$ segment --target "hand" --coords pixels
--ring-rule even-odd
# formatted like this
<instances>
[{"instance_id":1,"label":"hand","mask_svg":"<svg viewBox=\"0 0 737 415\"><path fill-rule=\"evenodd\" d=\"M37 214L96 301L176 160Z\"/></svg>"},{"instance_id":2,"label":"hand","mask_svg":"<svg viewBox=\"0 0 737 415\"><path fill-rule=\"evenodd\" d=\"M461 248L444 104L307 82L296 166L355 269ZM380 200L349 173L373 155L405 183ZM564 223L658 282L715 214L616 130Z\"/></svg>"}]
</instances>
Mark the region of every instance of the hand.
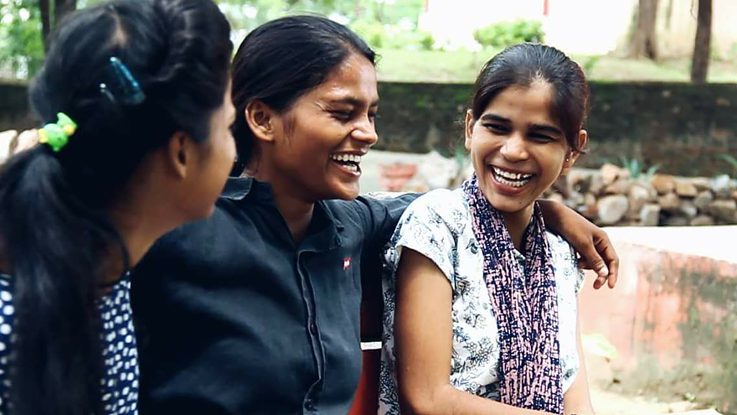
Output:
<instances>
[{"instance_id":1,"label":"hand","mask_svg":"<svg viewBox=\"0 0 737 415\"><path fill-rule=\"evenodd\" d=\"M26 130L20 133L16 139L16 145L13 151L13 155L17 154L22 151L35 147L38 143L38 130L34 129Z\"/></svg>"},{"instance_id":2,"label":"hand","mask_svg":"<svg viewBox=\"0 0 737 415\"><path fill-rule=\"evenodd\" d=\"M588 236L576 243L569 239L567 239L579 254L579 267L594 270L598 276L594 283L594 288L599 290L606 282L609 288L614 288L618 275L618 271L619 259L607 234L600 228L592 224L581 217L588 224L587 226L591 232Z\"/></svg>"},{"instance_id":3,"label":"hand","mask_svg":"<svg viewBox=\"0 0 737 415\"><path fill-rule=\"evenodd\" d=\"M579 255L579 266L585 269L592 269L599 275L594 284L594 288L599 290L606 282L611 289L615 286L617 280L619 260L614 248L607 235L604 231L573 210L560 203L546 200L539 201L548 228L564 237Z\"/></svg>"}]
</instances>

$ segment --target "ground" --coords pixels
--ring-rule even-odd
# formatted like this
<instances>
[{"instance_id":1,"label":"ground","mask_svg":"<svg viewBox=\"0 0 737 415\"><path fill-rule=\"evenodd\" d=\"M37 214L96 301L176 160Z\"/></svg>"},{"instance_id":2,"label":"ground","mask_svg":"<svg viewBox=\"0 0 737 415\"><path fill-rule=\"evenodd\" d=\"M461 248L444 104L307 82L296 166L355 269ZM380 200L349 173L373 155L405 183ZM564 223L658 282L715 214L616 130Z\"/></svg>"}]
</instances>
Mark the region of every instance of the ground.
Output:
<instances>
[{"instance_id":1,"label":"ground","mask_svg":"<svg viewBox=\"0 0 737 415\"><path fill-rule=\"evenodd\" d=\"M496 49L486 49L477 52L465 51L421 51L380 49L377 68L380 80L389 81L418 82L449 82L472 83L484 63L500 50ZM631 59L615 56L572 56L573 59L581 65L590 80L605 81L665 81L688 82L690 75L690 59L664 59L657 62L641 59ZM737 59L730 60L713 60L710 64L708 82L731 83L737 82Z\"/></svg>"},{"instance_id":2,"label":"ground","mask_svg":"<svg viewBox=\"0 0 737 415\"><path fill-rule=\"evenodd\" d=\"M591 386L591 396L593 405L597 415L646 415L669 414L718 415L719 413L712 409L698 409L698 406L688 401L679 401L665 402L654 399L641 396L631 396L605 390L594 385Z\"/></svg>"}]
</instances>

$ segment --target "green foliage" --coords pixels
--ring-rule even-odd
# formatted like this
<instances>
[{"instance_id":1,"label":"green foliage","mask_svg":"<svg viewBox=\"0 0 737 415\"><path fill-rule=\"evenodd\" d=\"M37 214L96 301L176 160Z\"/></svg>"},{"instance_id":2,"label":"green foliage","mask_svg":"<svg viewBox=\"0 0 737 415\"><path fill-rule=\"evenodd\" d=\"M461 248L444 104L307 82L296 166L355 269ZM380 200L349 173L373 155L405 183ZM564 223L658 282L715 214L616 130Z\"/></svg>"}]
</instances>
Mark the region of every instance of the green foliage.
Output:
<instances>
[{"instance_id":1,"label":"green foliage","mask_svg":"<svg viewBox=\"0 0 737 415\"><path fill-rule=\"evenodd\" d=\"M737 158L729 154L718 154L717 157L728 164L732 170L732 176L733 178L737 178Z\"/></svg>"},{"instance_id":2,"label":"green foliage","mask_svg":"<svg viewBox=\"0 0 737 415\"><path fill-rule=\"evenodd\" d=\"M433 50L434 44L434 39L430 33L414 30L405 30L396 26L383 24L376 21L362 20L349 24L349 27L365 40L372 48L379 49L384 48L398 50Z\"/></svg>"},{"instance_id":3,"label":"green foliage","mask_svg":"<svg viewBox=\"0 0 737 415\"><path fill-rule=\"evenodd\" d=\"M339 22L347 25L361 36L374 48L383 48L419 50L431 50L435 42L429 34L418 31L417 22L423 6L422 0L394 0L390 2L383 0L364 1L360 0L216 0L230 21L237 38L269 20L287 15L307 13L315 13L327 16Z\"/></svg>"},{"instance_id":4,"label":"green foliage","mask_svg":"<svg viewBox=\"0 0 737 415\"><path fill-rule=\"evenodd\" d=\"M633 158L629 159L625 157L620 157L621 164L624 169L629 173L629 177L634 180L641 180L649 182L652 177L658 170L660 166L658 164L651 166L644 171L644 164L637 159Z\"/></svg>"},{"instance_id":5,"label":"green foliage","mask_svg":"<svg viewBox=\"0 0 737 415\"><path fill-rule=\"evenodd\" d=\"M601 56L589 56L583 60L582 67L583 70L587 77L591 77L591 76L593 72L594 68L601 58Z\"/></svg>"},{"instance_id":6,"label":"green foliage","mask_svg":"<svg viewBox=\"0 0 737 415\"><path fill-rule=\"evenodd\" d=\"M423 32L419 32L420 37L419 38L419 43L421 50L432 50L434 47L435 41L431 33Z\"/></svg>"},{"instance_id":7,"label":"green foliage","mask_svg":"<svg viewBox=\"0 0 737 415\"><path fill-rule=\"evenodd\" d=\"M544 35L541 22L533 20L518 20L516 21L502 22L490 25L475 31L474 36L475 40L484 47L505 47L524 42L531 42L540 43L544 42Z\"/></svg>"},{"instance_id":8,"label":"green foliage","mask_svg":"<svg viewBox=\"0 0 737 415\"><path fill-rule=\"evenodd\" d=\"M41 32L40 13L34 2L22 0L9 0L0 2L0 18L2 22L0 29L0 73L7 77L25 79L33 75L40 67L43 61L44 50Z\"/></svg>"},{"instance_id":9,"label":"green foliage","mask_svg":"<svg viewBox=\"0 0 737 415\"><path fill-rule=\"evenodd\" d=\"M387 41L388 36L384 27L381 23L374 21L361 20L350 25L351 29L355 31L360 36L373 48L384 48Z\"/></svg>"}]
</instances>

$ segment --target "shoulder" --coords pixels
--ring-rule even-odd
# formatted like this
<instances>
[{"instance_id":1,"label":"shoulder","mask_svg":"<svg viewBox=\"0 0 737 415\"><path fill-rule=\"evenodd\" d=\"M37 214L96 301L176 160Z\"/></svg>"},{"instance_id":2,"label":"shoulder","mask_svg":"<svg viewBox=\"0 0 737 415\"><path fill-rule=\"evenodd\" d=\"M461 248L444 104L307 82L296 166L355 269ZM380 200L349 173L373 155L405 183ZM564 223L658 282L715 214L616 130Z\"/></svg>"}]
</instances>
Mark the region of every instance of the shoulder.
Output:
<instances>
[{"instance_id":1,"label":"shoulder","mask_svg":"<svg viewBox=\"0 0 737 415\"><path fill-rule=\"evenodd\" d=\"M187 270L211 267L215 264L222 262L226 263L239 255L239 247L256 245L261 235L253 224L252 218L242 208L233 209L233 203L242 203L221 199L217 203L213 212L210 217L183 225L175 229L163 236L155 243L136 267L134 274L171 272L175 270Z\"/></svg>"},{"instance_id":2,"label":"shoulder","mask_svg":"<svg viewBox=\"0 0 737 415\"><path fill-rule=\"evenodd\" d=\"M428 221L432 223L441 223L448 227L452 232L456 233L468 219L468 206L463 193L460 189L453 190L443 189L436 189L421 196L411 203L402 216L400 223L404 223L411 220Z\"/></svg>"},{"instance_id":3,"label":"shoulder","mask_svg":"<svg viewBox=\"0 0 737 415\"><path fill-rule=\"evenodd\" d=\"M460 190L437 189L424 194L412 203L403 214L390 241L390 246L395 248L401 246L408 247L439 263L440 268L450 275L451 269L451 263L450 258L455 254L456 244L467 222L468 214L464 196Z\"/></svg>"},{"instance_id":4,"label":"shoulder","mask_svg":"<svg viewBox=\"0 0 737 415\"><path fill-rule=\"evenodd\" d=\"M582 283L583 275L582 271L578 267L578 263L576 254L572 247L563 237L548 231L547 238L558 285L564 284L564 286L572 286L575 292L578 292Z\"/></svg>"},{"instance_id":5,"label":"shoulder","mask_svg":"<svg viewBox=\"0 0 737 415\"><path fill-rule=\"evenodd\" d=\"M408 205L420 195L419 193L394 193L383 192L359 195L356 199L348 201L342 200L328 200L321 202L332 216L347 226L356 226L364 230L381 230L388 228L393 229L397 221Z\"/></svg>"},{"instance_id":6,"label":"shoulder","mask_svg":"<svg viewBox=\"0 0 737 415\"><path fill-rule=\"evenodd\" d=\"M243 224L248 224L252 222L251 216L248 211L247 202L237 202L230 199L220 198L216 203L212 214L207 218L187 223L177 228L165 235L160 239L160 245L167 246L186 246L194 241L202 241L229 234L235 232L236 229Z\"/></svg>"},{"instance_id":7,"label":"shoulder","mask_svg":"<svg viewBox=\"0 0 737 415\"><path fill-rule=\"evenodd\" d=\"M547 230L546 235L554 264L571 264L575 265L575 252L569 243L561 236Z\"/></svg>"}]
</instances>

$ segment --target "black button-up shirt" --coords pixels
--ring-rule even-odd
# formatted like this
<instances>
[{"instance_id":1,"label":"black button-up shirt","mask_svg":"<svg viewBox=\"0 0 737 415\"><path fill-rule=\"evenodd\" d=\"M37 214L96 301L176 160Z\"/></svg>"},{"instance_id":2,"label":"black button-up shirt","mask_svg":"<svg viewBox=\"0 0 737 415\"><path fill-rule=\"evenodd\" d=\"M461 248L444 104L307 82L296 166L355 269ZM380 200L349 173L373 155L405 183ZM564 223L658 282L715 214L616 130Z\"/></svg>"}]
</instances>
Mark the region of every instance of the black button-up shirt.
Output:
<instances>
[{"instance_id":1,"label":"black button-up shirt","mask_svg":"<svg viewBox=\"0 0 737 415\"><path fill-rule=\"evenodd\" d=\"M371 254L375 263L380 248L390 235L404 208L417 195L381 200L360 197L353 201L322 201L316 204L312 221L302 242L295 245L286 223L274 205L269 185L248 178L230 179L212 217L175 230L158 241L136 269L133 276L133 304L140 344L141 386L140 406L142 414L214 415L223 414L346 414L350 407L361 370L359 315L361 296L361 254Z\"/></svg>"}]
</instances>

